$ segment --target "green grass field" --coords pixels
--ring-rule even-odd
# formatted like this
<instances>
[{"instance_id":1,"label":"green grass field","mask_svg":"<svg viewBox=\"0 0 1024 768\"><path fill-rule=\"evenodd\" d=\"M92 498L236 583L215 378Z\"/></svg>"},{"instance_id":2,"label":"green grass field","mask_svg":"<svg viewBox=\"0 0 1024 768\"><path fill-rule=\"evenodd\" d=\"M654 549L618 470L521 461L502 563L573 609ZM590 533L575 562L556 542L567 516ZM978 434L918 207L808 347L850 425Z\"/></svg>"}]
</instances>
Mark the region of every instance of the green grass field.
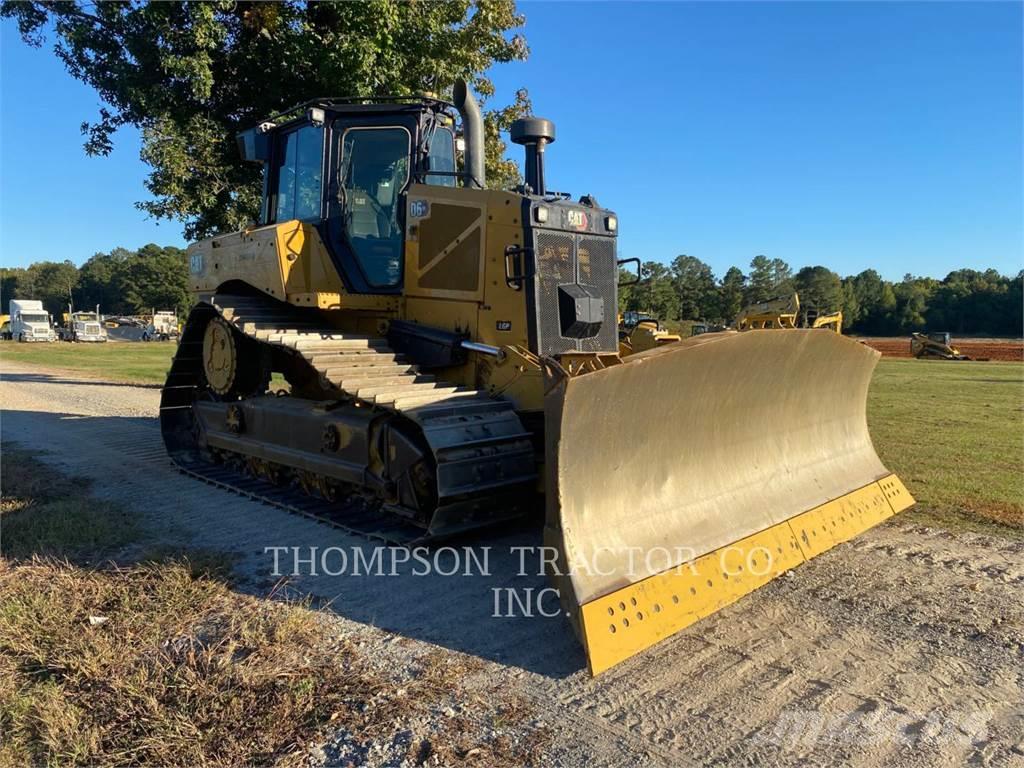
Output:
<instances>
[{"instance_id":1,"label":"green grass field","mask_svg":"<svg viewBox=\"0 0 1024 768\"><path fill-rule=\"evenodd\" d=\"M930 361L883 359L878 365L869 396L868 416L873 439L885 465L902 478L920 503L907 517L951 528L1010 531L1024 535L1024 366L1015 363ZM14 360L111 381L150 384L162 384L176 347L173 343L32 344L0 343L0 360Z\"/></svg>"},{"instance_id":2,"label":"green grass field","mask_svg":"<svg viewBox=\"0 0 1024 768\"><path fill-rule=\"evenodd\" d=\"M132 342L27 344L12 342L0 342L0 361L7 360L33 364L48 368L78 373L108 381L124 383L162 385L177 347L174 342Z\"/></svg>"},{"instance_id":3,"label":"green grass field","mask_svg":"<svg viewBox=\"0 0 1024 768\"><path fill-rule=\"evenodd\" d=\"M910 518L955 529L993 531L994 522L1002 533L1024 534L1024 366L1016 363L955 362L883 359L877 368L869 395L868 420L875 445L885 465L900 476L920 503L906 514Z\"/></svg>"}]
</instances>

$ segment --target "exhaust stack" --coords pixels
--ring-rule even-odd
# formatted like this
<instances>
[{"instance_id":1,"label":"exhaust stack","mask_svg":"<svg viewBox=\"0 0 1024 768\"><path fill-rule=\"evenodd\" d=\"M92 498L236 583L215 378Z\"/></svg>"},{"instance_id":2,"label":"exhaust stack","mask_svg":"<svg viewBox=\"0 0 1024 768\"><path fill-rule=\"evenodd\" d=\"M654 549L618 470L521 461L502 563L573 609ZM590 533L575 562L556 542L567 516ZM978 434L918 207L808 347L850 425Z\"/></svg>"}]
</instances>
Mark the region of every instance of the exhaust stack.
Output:
<instances>
[{"instance_id":1,"label":"exhaust stack","mask_svg":"<svg viewBox=\"0 0 1024 768\"><path fill-rule=\"evenodd\" d=\"M465 168L470 177L470 184L478 188L484 188L486 183L484 156L484 129L480 108L464 80L459 79L454 83L453 94L454 104L460 114L465 145Z\"/></svg>"},{"instance_id":2,"label":"exhaust stack","mask_svg":"<svg viewBox=\"0 0 1024 768\"><path fill-rule=\"evenodd\" d=\"M546 145L555 142L555 127L553 122L543 118L529 117L516 120L511 126L510 135L512 142L523 145L526 153L525 164L525 182L534 194L543 196L546 192L544 176L544 154Z\"/></svg>"}]
</instances>

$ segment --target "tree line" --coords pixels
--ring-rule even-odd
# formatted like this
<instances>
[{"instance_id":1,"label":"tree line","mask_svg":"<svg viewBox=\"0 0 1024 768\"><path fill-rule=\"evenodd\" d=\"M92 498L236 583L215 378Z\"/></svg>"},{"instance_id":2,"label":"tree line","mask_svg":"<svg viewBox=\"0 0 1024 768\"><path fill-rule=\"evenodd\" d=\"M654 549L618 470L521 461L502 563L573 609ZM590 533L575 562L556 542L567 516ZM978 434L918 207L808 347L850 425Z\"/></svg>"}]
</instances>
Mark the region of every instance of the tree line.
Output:
<instances>
[{"instance_id":1,"label":"tree line","mask_svg":"<svg viewBox=\"0 0 1024 768\"><path fill-rule=\"evenodd\" d=\"M885 280L872 268L844 278L824 266L806 266L795 272L784 260L758 255L752 260L747 274L733 265L719 280L709 265L694 256L680 255L669 264L651 261L641 264L640 282L620 289L619 310L638 310L668 321L700 320L729 325L744 306L797 291L802 306L824 312L843 311L845 329L868 335L890 335L922 330L942 330L960 334L1020 336L1024 325L1024 269L1012 278L993 270L958 269L941 280L907 274L899 283Z\"/></svg>"},{"instance_id":2,"label":"tree line","mask_svg":"<svg viewBox=\"0 0 1024 768\"><path fill-rule=\"evenodd\" d=\"M752 260L748 273L732 266L719 280L708 265L693 256L682 255L668 265L651 261L641 265L641 282L620 289L619 309L644 311L666 321L701 320L729 325L744 306L796 291L803 306L824 312L843 311L845 327L856 333L872 335L904 334L917 330L947 330L956 334L1020 336L1024 325L1024 270L1012 278L991 270L959 269L940 279L907 275L899 282L886 281L872 268L846 278L823 266L803 267L794 273L785 260L758 255ZM107 253L97 253L78 268L71 262L36 262L26 268L0 268L0 306L5 313L11 298L41 299L49 312L58 318L72 300L76 308L90 308L99 303L104 314L142 314L154 309L173 309L183 316L193 303L188 290L188 256L183 248L149 244L134 251L118 247Z\"/></svg>"},{"instance_id":3,"label":"tree line","mask_svg":"<svg viewBox=\"0 0 1024 768\"><path fill-rule=\"evenodd\" d=\"M76 309L90 309L99 304L103 314L142 314L154 309L161 310L174 309L182 316L193 303L187 288L188 266L186 251L177 247L148 244L134 251L119 247L108 253L97 253L79 267L68 261L58 262L46 261L33 263L26 268L0 268L0 307L7 314L10 299L39 299L55 318L59 318L71 302Z\"/></svg>"}]
</instances>

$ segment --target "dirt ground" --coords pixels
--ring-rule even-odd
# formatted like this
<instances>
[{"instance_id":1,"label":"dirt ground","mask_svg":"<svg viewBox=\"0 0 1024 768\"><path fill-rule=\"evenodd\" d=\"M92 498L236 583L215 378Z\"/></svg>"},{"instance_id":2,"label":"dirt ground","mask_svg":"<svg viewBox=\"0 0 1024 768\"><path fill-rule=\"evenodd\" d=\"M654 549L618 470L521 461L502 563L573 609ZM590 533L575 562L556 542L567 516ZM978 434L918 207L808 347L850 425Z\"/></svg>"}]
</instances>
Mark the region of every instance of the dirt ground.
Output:
<instances>
[{"instance_id":1,"label":"dirt ground","mask_svg":"<svg viewBox=\"0 0 1024 768\"><path fill-rule=\"evenodd\" d=\"M994 361L1024 361L1024 339L988 339L984 338L958 339L954 337L951 344L962 353L976 360L986 359ZM859 339L887 357L910 358L910 336L905 337L864 337Z\"/></svg>"},{"instance_id":2,"label":"dirt ground","mask_svg":"<svg viewBox=\"0 0 1024 768\"><path fill-rule=\"evenodd\" d=\"M539 530L522 530L491 535L477 544L490 547L489 576L417 576L404 568L395 576L303 574L290 585L336 616L338 636L353 639L380 663L398 668L437 649L479 661L477 674L490 688L497 682L529 703L530 709L506 727L539 734L537 763L563 766L790 765L925 766L1024 765L1024 542L913 526L896 518L829 552L594 680L586 674L583 654L563 617L493 617L495 587L544 588L542 576L519 576L511 547L540 545ZM94 494L124 503L156 527L168 542L236 552L242 590L263 595L278 581L268 547L369 549L367 541L176 474L164 457L155 417L159 393L151 389L108 385L4 362L0 367L1 438L48 451L39 459L95 479ZM310 764L342 763L340 734L309 755ZM397 763L384 744L369 765Z\"/></svg>"}]
</instances>

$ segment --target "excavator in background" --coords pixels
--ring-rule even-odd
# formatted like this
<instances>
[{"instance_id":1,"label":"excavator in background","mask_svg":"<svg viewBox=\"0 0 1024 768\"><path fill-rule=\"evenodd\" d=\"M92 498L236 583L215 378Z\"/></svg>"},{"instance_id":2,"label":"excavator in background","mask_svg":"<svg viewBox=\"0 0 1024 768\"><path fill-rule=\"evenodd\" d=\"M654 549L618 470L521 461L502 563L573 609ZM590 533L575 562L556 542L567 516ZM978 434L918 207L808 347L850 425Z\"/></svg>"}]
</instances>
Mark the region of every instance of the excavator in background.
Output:
<instances>
[{"instance_id":1,"label":"excavator in background","mask_svg":"<svg viewBox=\"0 0 1024 768\"><path fill-rule=\"evenodd\" d=\"M843 314L841 310L828 313L823 313L813 309L808 309L804 315L802 327L814 329L825 329L830 330L838 334L842 334L843 318Z\"/></svg>"},{"instance_id":2,"label":"excavator in background","mask_svg":"<svg viewBox=\"0 0 1024 768\"><path fill-rule=\"evenodd\" d=\"M622 357L617 341L618 216L588 194L574 200L546 187L544 157L555 138L555 124L535 116L514 122L510 139L525 147L525 183L512 191L486 188L482 114L464 82L459 81L451 104L433 97L321 98L276 114L237 136L242 158L263 166L264 191L259 219L253 226L190 245L188 283L196 298L160 398L161 431L169 454L183 473L387 542L410 545L469 535L512 518L531 518L543 501L546 568L596 675L914 503L906 489L874 453L865 416L867 389L879 353L837 334L794 328L768 333L711 332ZM289 381L289 393L270 391L272 373ZM457 162L457 124L466 148Z\"/></svg>"},{"instance_id":3,"label":"excavator in background","mask_svg":"<svg viewBox=\"0 0 1024 768\"><path fill-rule=\"evenodd\" d=\"M776 297L744 307L734 320L733 327L738 331L779 328L790 329L804 328L809 329L827 329L841 335L843 316L841 311L823 313L814 308L806 309L801 313L799 295L795 293Z\"/></svg>"},{"instance_id":4,"label":"excavator in background","mask_svg":"<svg viewBox=\"0 0 1024 768\"><path fill-rule=\"evenodd\" d=\"M910 341L911 355L916 358L926 358L965 361L973 359L967 355L962 353L956 348L951 345L951 336L949 332L935 332L923 333L913 332Z\"/></svg>"},{"instance_id":5,"label":"excavator in background","mask_svg":"<svg viewBox=\"0 0 1024 768\"><path fill-rule=\"evenodd\" d=\"M662 327L660 321L650 314L632 310L628 310L619 316L619 338L618 347L620 358L667 344L679 341L681 336L670 332Z\"/></svg>"}]
</instances>

